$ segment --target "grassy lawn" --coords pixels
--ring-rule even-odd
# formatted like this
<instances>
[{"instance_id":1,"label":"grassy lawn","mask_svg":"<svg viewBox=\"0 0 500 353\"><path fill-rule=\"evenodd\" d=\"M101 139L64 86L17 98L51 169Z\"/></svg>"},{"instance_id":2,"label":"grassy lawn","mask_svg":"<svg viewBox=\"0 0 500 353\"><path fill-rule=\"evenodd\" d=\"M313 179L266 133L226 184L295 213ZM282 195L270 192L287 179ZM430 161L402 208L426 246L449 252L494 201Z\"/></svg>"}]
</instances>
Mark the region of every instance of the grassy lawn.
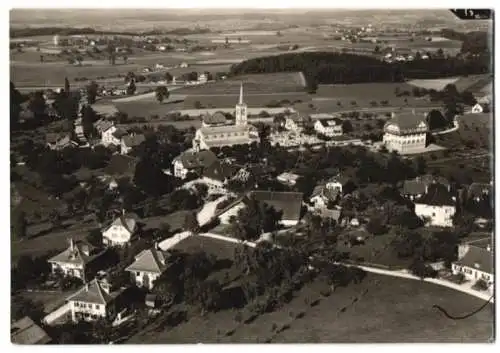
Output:
<instances>
[{"instance_id":1,"label":"grassy lawn","mask_svg":"<svg viewBox=\"0 0 500 353\"><path fill-rule=\"evenodd\" d=\"M216 256L219 259L227 259L232 260L234 256L234 250L242 245L238 244L211 238L207 237L197 236L193 236L185 239L178 243L174 248L183 252L189 253L193 253L202 251Z\"/></svg>"},{"instance_id":2,"label":"grassy lawn","mask_svg":"<svg viewBox=\"0 0 500 353\"><path fill-rule=\"evenodd\" d=\"M244 102L250 107L264 107L272 102L279 102L283 100L287 100L292 103L297 101L298 105L302 102L310 102L313 97L304 92L290 93L269 92L269 93L248 93L244 92ZM183 109L195 109L195 102L199 101L204 108L224 108L233 107L237 104L239 95L238 93L229 93L225 94L215 93L207 93L207 95L188 95L183 104Z\"/></svg>"},{"instance_id":3,"label":"grassy lawn","mask_svg":"<svg viewBox=\"0 0 500 353\"><path fill-rule=\"evenodd\" d=\"M170 227L170 231L177 231L181 229L183 225L184 221L186 215L192 211L188 211L182 210L184 211L179 211L166 215L147 218L141 220L140 222L145 224L144 229L151 229L160 228L162 224L168 224Z\"/></svg>"},{"instance_id":4,"label":"grassy lawn","mask_svg":"<svg viewBox=\"0 0 500 353\"><path fill-rule=\"evenodd\" d=\"M238 324L234 319L237 311L227 311L209 314L205 317L194 317L170 330L158 331L133 337L130 342L146 342L154 344L165 343L252 343L263 342L270 339L274 343L330 343L413 342L486 342L491 339L493 331L493 306L489 305L485 309L465 320L452 321L431 306L438 304L454 315L460 316L476 309L484 303L479 299L437 285L411 280L368 274L362 283L338 289L328 298L322 298L319 293L321 283L314 283L302 289L292 301L276 312L265 314L248 324ZM278 329L289 324L289 328L279 333L273 332L274 324ZM319 298L316 306L306 305L306 297L311 302ZM226 332L235 329L231 336L226 336ZM298 313L303 314L303 318L296 318Z\"/></svg>"},{"instance_id":5,"label":"grassy lawn","mask_svg":"<svg viewBox=\"0 0 500 353\"><path fill-rule=\"evenodd\" d=\"M62 305L63 305L66 299L67 298L74 293L80 289L73 289L75 290L70 290L62 292L63 291L45 292L23 292L20 294L23 298L31 300L35 302L39 302L43 304L45 313L49 313L53 311Z\"/></svg>"}]
</instances>

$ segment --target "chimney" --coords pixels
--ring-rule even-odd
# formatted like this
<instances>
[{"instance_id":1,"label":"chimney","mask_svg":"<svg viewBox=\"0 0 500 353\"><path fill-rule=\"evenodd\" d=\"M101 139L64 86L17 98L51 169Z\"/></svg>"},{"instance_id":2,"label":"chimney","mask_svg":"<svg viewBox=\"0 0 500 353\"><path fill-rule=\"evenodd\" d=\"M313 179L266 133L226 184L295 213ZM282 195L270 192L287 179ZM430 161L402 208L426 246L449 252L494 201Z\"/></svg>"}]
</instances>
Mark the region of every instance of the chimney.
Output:
<instances>
[{"instance_id":1,"label":"chimney","mask_svg":"<svg viewBox=\"0 0 500 353\"><path fill-rule=\"evenodd\" d=\"M73 238L70 238L70 250L73 251L74 251L74 242Z\"/></svg>"}]
</instances>

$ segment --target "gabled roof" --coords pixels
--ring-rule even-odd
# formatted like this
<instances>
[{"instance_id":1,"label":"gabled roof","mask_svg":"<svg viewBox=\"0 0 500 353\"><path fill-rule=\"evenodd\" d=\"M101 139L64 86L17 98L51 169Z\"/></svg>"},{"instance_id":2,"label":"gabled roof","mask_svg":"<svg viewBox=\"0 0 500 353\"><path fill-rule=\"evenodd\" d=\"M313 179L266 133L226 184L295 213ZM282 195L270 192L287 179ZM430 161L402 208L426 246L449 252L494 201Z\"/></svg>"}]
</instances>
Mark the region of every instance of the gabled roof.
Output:
<instances>
[{"instance_id":1,"label":"gabled roof","mask_svg":"<svg viewBox=\"0 0 500 353\"><path fill-rule=\"evenodd\" d=\"M111 158L107 166L105 167L104 172L106 175L115 176L133 176L135 173L136 164L138 163L138 160L132 157L124 155L115 154Z\"/></svg>"},{"instance_id":2,"label":"gabled roof","mask_svg":"<svg viewBox=\"0 0 500 353\"><path fill-rule=\"evenodd\" d=\"M160 250L153 248L144 250L136 256L135 261L131 265L126 268L126 271L132 272L135 271L148 272L161 274L167 267L166 264L169 256L168 252Z\"/></svg>"},{"instance_id":3,"label":"gabled roof","mask_svg":"<svg viewBox=\"0 0 500 353\"><path fill-rule=\"evenodd\" d=\"M137 222L135 218L135 217L124 215L122 215L114 220L106 229L107 230L113 226L118 226L123 227L132 235L135 231L137 226Z\"/></svg>"},{"instance_id":4,"label":"gabled roof","mask_svg":"<svg viewBox=\"0 0 500 353\"><path fill-rule=\"evenodd\" d=\"M404 180L402 192L405 195L422 195L425 193L427 186L433 183L438 183L443 185L449 187L450 184L446 178L438 176L434 176L429 174L420 176L412 180Z\"/></svg>"},{"instance_id":5,"label":"gabled roof","mask_svg":"<svg viewBox=\"0 0 500 353\"><path fill-rule=\"evenodd\" d=\"M88 303L99 304L105 305L113 300L114 296L106 292L101 285L101 284L96 278L90 282L86 284L78 291L66 299L69 301L75 301Z\"/></svg>"},{"instance_id":6,"label":"gabled roof","mask_svg":"<svg viewBox=\"0 0 500 353\"><path fill-rule=\"evenodd\" d=\"M226 125L224 126L219 126L201 127L200 130L204 135L210 135L222 133L246 132L247 132L251 129L249 125Z\"/></svg>"},{"instance_id":7,"label":"gabled roof","mask_svg":"<svg viewBox=\"0 0 500 353\"><path fill-rule=\"evenodd\" d=\"M455 262L455 263L459 265L477 269L487 273L491 274L493 270L494 259L493 258L492 252L482 248L474 246L469 246L468 250L462 258Z\"/></svg>"},{"instance_id":8,"label":"gabled roof","mask_svg":"<svg viewBox=\"0 0 500 353\"><path fill-rule=\"evenodd\" d=\"M493 189L492 185L483 183L472 183L468 188L468 189L467 193L469 198L483 197L484 195L488 195L492 193L492 189Z\"/></svg>"},{"instance_id":9,"label":"gabled roof","mask_svg":"<svg viewBox=\"0 0 500 353\"><path fill-rule=\"evenodd\" d=\"M34 322L31 318L25 317L11 325L11 342L15 344L29 345L42 344L47 344L52 340L42 328L36 324Z\"/></svg>"},{"instance_id":10,"label":"gabled roof","mask_svg":"<svg viewBox=\"0 0 500 353\"><path fill-rule=\"evenodd\" d=\"M135 147L139 145L146 140L145 135L141 134L136 134L132 135L124 136L122 139L123 144L127 147Z\"/></svg>"},{"instance_id":11,"label":"gabled roof","mask_svg":"<svg viewBox=\"0 0 500 353\"><path fill-rule=\"evenodd\" d=\"M127 135L127 131L121 128L117 128L112 134L115 138L120 139L125 136Z\"/></svg>"},{"instance_id":12,"label":"gabled roof","mask_svg":"<svg viewBox=\"0 0 500 353\"><path fill-rule=\"evenodd\" d=\"M312 198L316 196L320 196L322 194L325 187L325 185L323 184L319 185L318 185L314 188L310 197Z\"/></svg>"},{"instance_id":13,"label":"gabled roof","mask_svg":"<svg viewBox=\"0 0 500 353\"><path fill-rule=\"evenodd\" d=\"M258 201L263 202L274 208L275 210L283 212L282 216L282 220L299 220L301 212L302 205L303 193L295 192L287 192L265 191L251 191L248 196L253 197Z\"/></svg>"},{"instance_id":14,"label":"gabled roof","mask_svg":"<svg viewBox=\"0 0 500 353\"><path fill-rule=\"evenodd\" d=\"M174 159L174 163L177 160L181 161L184 168L189 169L200 168L204 168L208 167L219 159L217 157L211 150L203 150L198 152L194 151L186 151L181 154Z\"/></svg>"},{"instance_id":15,"label":"gabled roof","mask_svg":"<svg viewBox=\"0 0 500 353\"><path fill-rule=\"evenodd\" d=\"M427 129L428 127L425 116L421 115L409 114L401 114L395 116L385 124L385 127L392 125L396 125L400 130L400 132L404 132L413 130L418 128L421 123L424 123Z\"/></svg>"},{"instance_id":16,"label":"gabled roof","mask_svg":"<svg viewBox=\"0 0 500 353\"><path fill-rule=\"evenodd\" d=\"M332 119L326 119L318 120L322 126L327 127L334 127L341 126L342 121L340 119L336 118Z\"/></svg>"},{"instance_id":17,"label":"gabled roof","mask_svg":"<svg viewBox=\"0 0 500 353\"><path fill-rule=\"evenodd\" d=\"M94 123L94 125L96 129L99 133L102 133L114 126L114 123L111 121L103 119L101 119Z\"/></svg>"},{"instance_id":18,"label":"gabled roof","mask_svg":"<svg viewBox=\"0 0 500 353\"><path fill-rule=\"evenodd\" d=\"M73 245L70 244L68 248L62 252L49 259L48 262L62 263L73 264L85 265L91 262L98 257L102 255L105 251L101 249L97 248L86 242L82 241L71 241Z\"/></svg>"},{"instance_id":19,"label":"gabled roof","mask_svg":"<svg viewBox=\"0 0 500 353\"><path fill-rule=\"evenodd\" d=\"M217 180L222 182L231 177L235 175L238 171L239 167L224 163L216 161L210 165L203 170L203 176L210 179Z\"/></svg>"},{"instance_id":20,"label":"gabled roof","mask_svg":"<svg viewBox=\"0 0 500 353\"><path fill-rule=\"evenodd\" d=\"M454 206L455 202L452 197L451 193L448 191L447 187L441 184L437 183L433 183L428 186L427 193L414 202L416 203L437 206Z\"/></svg>"}]
</instances>

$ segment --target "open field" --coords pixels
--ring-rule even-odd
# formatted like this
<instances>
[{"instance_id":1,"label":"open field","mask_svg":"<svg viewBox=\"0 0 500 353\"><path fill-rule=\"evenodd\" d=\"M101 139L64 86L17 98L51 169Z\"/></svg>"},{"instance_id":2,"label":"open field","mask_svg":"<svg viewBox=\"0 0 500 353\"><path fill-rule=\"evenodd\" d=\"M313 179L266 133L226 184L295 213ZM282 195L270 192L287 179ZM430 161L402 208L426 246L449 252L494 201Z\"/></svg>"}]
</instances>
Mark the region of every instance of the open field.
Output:
<instances>
[{"instance_id":1,"label":"open field","mask_svg":"<svg viewBox=\"0 0 500 353\"><path fill-rule=\"evenodd\" d=\"M439 91L443 89L446 85L450 84L454 84L460 79L457 77L453 77L453 78L431 79L420 79L412 80L408 81L408 84L421 88L424 88L429 90L432 89Z\"/></svg>"},{"instance_id":2,"label":"open field","mask_svg":"<svg viewBox=\"0 0 500 353\"><path fill-rule=\"evenodd\" d=\"M489 113L483 113L479 114L465 114L459 118L459 127L458 131L437 137L437 143L446 147L462 149L466 143L474 143L477 148L482 148L488 150L490 150L492 146L493 136L493 114Z\"/></svg>"},{"instance_id":3,"label":"open field","mask_svg":"<svg viewBox=\"0 0 500 353\"><path fill-rule=\"evenodd\" d=\"M225 311L201 317L194 317L172 329L134 336L128 343L137 343L146 341L152 343L253 343L269 341L276 343L321 343L420 342L487 342L492 339L494 310L492 305L464 320L450 320L431 306L440 304L453 315L460 316L476 309L484 303L482 300L437 285L411 280L368 274L361 284L352 284L345 288L338 288L331 296L322 298L319 293L320 283L314 283L302 289L293 300L278 311L260 316L254 322L237 324L234 319L236 311ZM311 302L318 298L320 302L316 306L306 305L306 297ZM279 333L273 332L273 324L278 328L290 326ZM229 336L224 333L234 329L234 333ZM297 317L298 313L303 313L303 317Z\"/></svg>"}]
</instances>

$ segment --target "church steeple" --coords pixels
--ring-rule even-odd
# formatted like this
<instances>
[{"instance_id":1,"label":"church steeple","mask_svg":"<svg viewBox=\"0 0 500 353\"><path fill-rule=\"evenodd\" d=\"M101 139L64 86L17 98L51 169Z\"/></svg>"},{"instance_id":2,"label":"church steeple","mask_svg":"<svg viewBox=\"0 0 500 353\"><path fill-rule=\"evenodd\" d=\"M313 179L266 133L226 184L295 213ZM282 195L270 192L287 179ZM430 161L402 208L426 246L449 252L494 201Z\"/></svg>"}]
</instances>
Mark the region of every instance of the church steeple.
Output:
<instances>
[{"instance_id":1,"label":"church steeple","mask_svg":"<svg viewBox=\"0 0 500 353\"><path fill-rule=\"evenodd\" d=\"M240 89L239 100L238 104L241 105L243 104L243 85L241 81L240 85Z\"/></svg>"},{"instance_id":2,"label":"church steeple","mask_svg":"<svg viewBox=\"0 0 500 353\"><path fill-rule=\"evenodd\" d=\"M247 123L247 106L243 101L243 85L241 82L240 87L240 91L238 104L236 105L235 112L235 124L238 125L246 125Z\"/></svg>"}]
</instances>

